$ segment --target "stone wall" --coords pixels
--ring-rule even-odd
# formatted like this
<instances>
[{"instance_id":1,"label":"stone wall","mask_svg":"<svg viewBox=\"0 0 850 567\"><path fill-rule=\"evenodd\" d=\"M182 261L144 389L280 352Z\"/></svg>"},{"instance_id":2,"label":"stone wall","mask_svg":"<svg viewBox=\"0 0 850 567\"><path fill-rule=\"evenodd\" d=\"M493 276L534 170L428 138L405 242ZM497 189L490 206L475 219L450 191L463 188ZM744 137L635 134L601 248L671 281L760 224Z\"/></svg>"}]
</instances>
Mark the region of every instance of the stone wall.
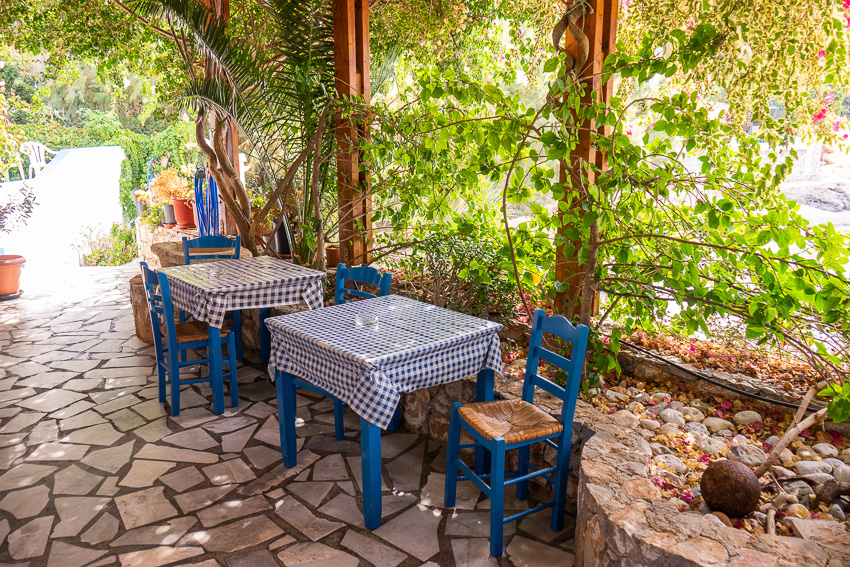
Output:
<instances>
[{"instance_id":1,"label":"stone wall","mask_svg":"<svg viewBox=\"0 0 850 567\"><path fill-rule=\"evenodd\" d=\"M147 262L152 267L160 267L159 259L157 255L152 252L151 248L154 244L164 242L181 242L183 237L195 238L199 235L196 229L181 230L176 228L167 228L161 225L151 231L147 224L136 218L135 225L137 232L137 239L139 260Z\"/></svg>"}]
</instances>

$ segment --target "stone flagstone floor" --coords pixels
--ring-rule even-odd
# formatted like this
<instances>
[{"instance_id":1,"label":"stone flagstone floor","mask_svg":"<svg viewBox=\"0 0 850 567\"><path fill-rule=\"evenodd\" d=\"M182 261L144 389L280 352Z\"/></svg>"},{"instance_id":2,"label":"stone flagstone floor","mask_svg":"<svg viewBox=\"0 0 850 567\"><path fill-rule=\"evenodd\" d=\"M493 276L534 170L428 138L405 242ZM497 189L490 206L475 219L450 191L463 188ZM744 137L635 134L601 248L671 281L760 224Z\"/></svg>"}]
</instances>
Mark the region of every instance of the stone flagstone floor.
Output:
<instances>
[{"instance_id":1,"label":"stone flagstone floor","mask_svg":"<svg viewBox=\"0 0 850 567\"><path fill-rule=\"evenodd\" d=\"M441 444L404 431L384 435L383 526L371 532L364 527L360 504L359 420L347 409L345 441L334 440L332 403L323 397L298 396L300 450L297 468L285 469L281 464L274 387L258 365L239 368L239 406L218 417L210 411L211 391L205 383L186 388L181 394L182 414L175 418L157 401L153 349L135 338L127 284L136 268L84 268L60 275L45 288L0 306L0 565L63 567L193 565L201 567L336 567L491 566L574 565L571 517L564 532L552 533L546 511L506 526L506 555L497 561L488 553L488 500L466 483L460 484L457 509L445 509L442 502L446 452ZM508 509L525 507L507 494Z\"/></svg>"}]
</instances>

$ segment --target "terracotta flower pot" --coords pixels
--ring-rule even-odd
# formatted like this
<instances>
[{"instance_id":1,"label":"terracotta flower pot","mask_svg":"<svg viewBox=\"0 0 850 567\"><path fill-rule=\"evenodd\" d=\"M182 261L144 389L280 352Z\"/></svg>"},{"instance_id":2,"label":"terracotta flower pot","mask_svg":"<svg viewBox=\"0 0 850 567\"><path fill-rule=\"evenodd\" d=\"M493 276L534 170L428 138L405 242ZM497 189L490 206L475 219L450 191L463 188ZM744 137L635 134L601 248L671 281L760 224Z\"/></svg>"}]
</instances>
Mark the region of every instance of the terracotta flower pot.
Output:
<instances>
[{"instance_id":1,"label":"terracotta flower pot","mask_svg":"<svg viewBox=\"0 0 850 567\"><path fill-rule=\"evenodd\" d=\"M335 267L339 264L340 260L340 251L338 247L334 246L326 246L326 261L328 267Z\"/></svg>"},{"instance_id":2,"label":"terracotta flower pot","mask_svg":"<svg viewBox=\"0 0 850 567\"><path fill-rule=\"evenodd\" d=\"M174 210L174 214L177 225L179 229L193 228L196 226L194 222L192 210L188 199L172 199L172 203Z\"/></svg>"},{"instance_id":3,"label":"terracotta flower pot","mask_svg":"<svg viewBox=\"0 0 850 567\"><path fill-rule=\"evenodd\" d=\"M22 266L26 260L23 256L17 255L0 255L0 296L15 294L20 291L20 278Z\"/></svg>"}]
</instances>

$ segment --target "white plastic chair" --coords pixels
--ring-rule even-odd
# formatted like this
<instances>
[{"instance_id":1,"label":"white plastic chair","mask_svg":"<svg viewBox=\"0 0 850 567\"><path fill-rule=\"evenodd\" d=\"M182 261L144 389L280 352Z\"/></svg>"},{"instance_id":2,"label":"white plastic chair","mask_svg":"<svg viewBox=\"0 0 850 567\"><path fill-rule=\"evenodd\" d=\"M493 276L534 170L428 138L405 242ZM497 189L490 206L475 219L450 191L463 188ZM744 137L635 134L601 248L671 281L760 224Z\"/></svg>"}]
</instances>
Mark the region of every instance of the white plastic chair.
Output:
<instances>
[{"instance_id":1,"label":"white plastic chair","mask_svg":"<svg viewBox=\"0 0 850 567\"><path fill-rule=\"evenodd\" d=\"M57 152L40 143L29 141L21 144L19 151L29 158L29 169L28 173L30 178L34 178L47 163L47 154L57 154Z\"/></svg>"}]
</instances>

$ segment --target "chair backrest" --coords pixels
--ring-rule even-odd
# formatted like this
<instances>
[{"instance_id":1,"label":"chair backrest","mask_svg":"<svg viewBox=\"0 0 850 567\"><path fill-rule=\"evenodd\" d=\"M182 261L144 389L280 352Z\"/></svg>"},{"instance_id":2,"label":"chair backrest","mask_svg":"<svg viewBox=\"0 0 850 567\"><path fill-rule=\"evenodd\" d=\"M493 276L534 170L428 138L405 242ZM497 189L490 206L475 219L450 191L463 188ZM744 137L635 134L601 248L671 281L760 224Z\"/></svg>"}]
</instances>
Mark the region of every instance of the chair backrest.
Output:
<instances>
[{"instance_id":1,"label":"chair backrest","mask_svg":"<svg viewBox=\"0 0 850 567\"><path fill-rule=\"evenodd\" d=\"M561 424L572 424L584 362L589 333L588 327L584 325L573 326L564 316L556 315L547 317L543 309L537 309L534 313L523 388L523 400L533 404L535 388L538 387L560 398L563 402L561 417ZM566 385L562 387L538 374L539 364L541 359L558 367L567 373ZM570 343L572 347L569 359L542 346L544 332L550 334Z\"/></svg>"},{"instance_id":2,"label":"chair backrest","mask_svg":"<svg viewBox=\"0 0 850 567\"><path fill-rule=\"evenodd\" d=\"M343 263L339 263L337 267L336 277L335 300L336 305L345 304L345 295L363 298L371 298L388 295L389 293L391 281L391 273L382 273L375 268L364 266L349 268ZM362 291L358 289L352 289L345 286L346 281L358 282L370 285L377 286L379 289L378 295Z\"/></svg>"},{"instance_id":3,"label":"chair backrest","mask_svg":"<svg viewBox=\"0 0 850 567\"><path fill-rule=\"evenodd\" d=\"M37 142L28 141L21 144L19 149L21 153L24 153L30 160L32 166L43 167L46 163L46 153L57 153L46 146Z\"/></svg>"},{"instance_id":4,"label":"chair backrest","mask_svg":"<svg viewBox=\"0 0 850 567\"><path fill-rule=\"evenodd\" d=\"M176 337L176 330L174 313L167 276L150 269L145 262L140 262L146 297L148 302L155 343L158 349L161 344L162 328L166 330L166 337Z\"/></svg>"},{"instance_id":5,"label":"chair backrest","mask_svg":"<svg viewBox=\"0 0 850 567\"><path fill-rule=\"evenodd\" d=\"M223 236L213 235L195 238L190 240L186 237L182 238L184 259L184 264L190 264L190 260L209 260L240 259L241 237L237 235L234 239ZM194 248L229 248L233 251L223 251L205 254L190 254L190 250Z\"/></svg>"}]
</instances>

